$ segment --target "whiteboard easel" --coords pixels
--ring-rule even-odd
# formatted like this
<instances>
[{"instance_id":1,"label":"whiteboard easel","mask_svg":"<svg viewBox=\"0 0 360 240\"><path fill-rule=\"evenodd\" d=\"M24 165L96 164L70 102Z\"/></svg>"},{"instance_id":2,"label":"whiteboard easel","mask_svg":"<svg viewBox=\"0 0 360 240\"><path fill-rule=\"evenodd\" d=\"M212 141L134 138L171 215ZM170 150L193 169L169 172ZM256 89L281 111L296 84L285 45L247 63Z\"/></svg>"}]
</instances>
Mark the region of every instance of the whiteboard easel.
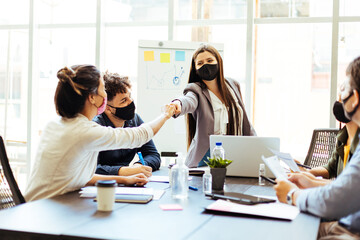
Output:
<instances>
[{"instance_id":1,"label":"whiteboard easel","mask_svg":"<svg viewBox=\"0 0 360 240\"><path fill-rule=\"evenodd\" d=\"M145 122L155 119L161 113L161 107L170 102L175 98L182 95L184 89L187 84L188 80L192 56L195 50L203 43L191 42L167 41L156 41L140 40L138 50L138 71L137 94L137 111ZM185 118L182 116L176 119L169 119L154 138L154 142L159 152L181 152L186 153L186 139ZM213 46L223 55L224 44L209 43Z\"/></svg>"}]
</instances>

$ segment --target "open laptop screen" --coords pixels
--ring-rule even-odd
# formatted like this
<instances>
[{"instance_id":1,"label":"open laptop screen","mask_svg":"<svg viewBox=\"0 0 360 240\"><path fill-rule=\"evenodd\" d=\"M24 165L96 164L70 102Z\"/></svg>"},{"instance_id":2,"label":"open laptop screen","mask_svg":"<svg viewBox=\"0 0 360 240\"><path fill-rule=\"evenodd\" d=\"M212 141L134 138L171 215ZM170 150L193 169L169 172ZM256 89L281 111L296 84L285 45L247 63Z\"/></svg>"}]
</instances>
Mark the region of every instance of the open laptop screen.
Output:
<instances>
[{"instance_id":1,"label":"open laptop screen","mask_svg":"<svg viewBox=\"0 0 360 240\"><path fill-rule=\"evenodd\" d=\"M240 136L219 135L210 135L210 149L212 150L215 146L215 142L222 142L222 145L225 150L225 158L233 161L227 168L227 176L255 177L258 177L259 168L259 164L263 163L261 156L269 157L274 155L269 149L270 148L279 151L280 149L280 139L275 137ZM270 170L266 166L266 176L270 177L274 177Z\"/></svg>"}]
</instances>

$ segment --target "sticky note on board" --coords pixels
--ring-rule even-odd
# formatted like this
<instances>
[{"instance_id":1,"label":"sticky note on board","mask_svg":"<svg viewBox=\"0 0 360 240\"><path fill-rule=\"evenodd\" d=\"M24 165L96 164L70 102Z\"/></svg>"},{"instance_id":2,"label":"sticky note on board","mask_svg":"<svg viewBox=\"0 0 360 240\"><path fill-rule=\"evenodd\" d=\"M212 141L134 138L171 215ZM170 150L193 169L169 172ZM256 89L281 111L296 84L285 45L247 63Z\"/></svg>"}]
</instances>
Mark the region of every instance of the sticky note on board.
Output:
<instances>
[{"instance_id":1,"label":"sticky note on board","mask_svg":"<svg viewBox=\"0 0 360 240\"><path fill-rule=\"evenodd\" d=\"M154 61L154 51L144 51L144 61Z\"/></svg>"},{"instance_id":2,"label":"sticky note on board","mask_svg":"<svg viewBox=\"0 0 360 240\"><path fill-rule=\"evenodd\" d=\"M160 62L163 63L170 63L170 53L160 53Z\"/></svg>"},{"instance_id":3,"label":"sticky note on board","mask_svg":"<svg viewBox=\"0 0 360 240\"><path fill-rule=\"evenodd\" d=\"M176 51L175 54L175 61L185 61L185 51Z\"/></svg>"}]
</instances>

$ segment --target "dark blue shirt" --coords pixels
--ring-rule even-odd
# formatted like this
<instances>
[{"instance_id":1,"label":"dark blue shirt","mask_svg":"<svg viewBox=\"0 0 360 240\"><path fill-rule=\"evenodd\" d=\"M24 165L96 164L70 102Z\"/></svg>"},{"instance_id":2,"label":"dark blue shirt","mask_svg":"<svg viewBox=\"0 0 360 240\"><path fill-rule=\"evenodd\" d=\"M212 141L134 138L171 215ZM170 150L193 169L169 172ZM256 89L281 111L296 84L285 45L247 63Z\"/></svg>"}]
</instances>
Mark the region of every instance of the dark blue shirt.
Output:
<instances>
[{"instance_id":1,"label":"dark blue shirt","mask_svg":"<svg viewBox=\"0 0 360 240\"><path fill-rule=\"evenodd\" d=\"M105 151L101 151L98 156L98 163L96 171L97 174L113 175L117 175L120 168L124 166L129 166L129 164L133 159L136 153L140 151L142 154L146 165L152 167L152 170L155 171L159 169L161 161L160 156L152 140L151 140L139 148L129 149L122 149ZM105 113L101 113L103 114L97 116L92 120L103 126L107 126L115 128L114 124L110 120ZM134 118L124 122L124 128L129 127L136 127L142 125L143 121L139 115L135 114Z\"/></svg>"}]
</instances>

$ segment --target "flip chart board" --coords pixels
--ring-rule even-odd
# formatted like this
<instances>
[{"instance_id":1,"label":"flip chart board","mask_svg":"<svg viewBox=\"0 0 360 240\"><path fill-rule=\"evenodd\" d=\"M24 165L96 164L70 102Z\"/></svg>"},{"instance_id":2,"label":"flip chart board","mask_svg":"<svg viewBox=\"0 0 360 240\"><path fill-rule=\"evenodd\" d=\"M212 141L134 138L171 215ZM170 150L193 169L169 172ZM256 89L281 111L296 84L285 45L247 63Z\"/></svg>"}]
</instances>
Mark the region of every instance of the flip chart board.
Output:
<instances>
[{"instance_id":1,"label":"flip chart board","mask_svg":"<svg viewBox=\"0 0 360 240\"><path fill-rule=\"evenodd\" d=\"M161 113L161 107L170 102L175 98L182 95L186 84L187 86L192 56L195 50L203 43L193 42L163 41L156 41L140 40L138 50L138 69L137 92L137 111L146 123L154 119ZM170 119L153 139L159 152L181 152L186 153L186 140L185 119L183 116L176 119ZM213 46L223 55L223 44L209 43Z\"/></svg>"}]
</instances>

